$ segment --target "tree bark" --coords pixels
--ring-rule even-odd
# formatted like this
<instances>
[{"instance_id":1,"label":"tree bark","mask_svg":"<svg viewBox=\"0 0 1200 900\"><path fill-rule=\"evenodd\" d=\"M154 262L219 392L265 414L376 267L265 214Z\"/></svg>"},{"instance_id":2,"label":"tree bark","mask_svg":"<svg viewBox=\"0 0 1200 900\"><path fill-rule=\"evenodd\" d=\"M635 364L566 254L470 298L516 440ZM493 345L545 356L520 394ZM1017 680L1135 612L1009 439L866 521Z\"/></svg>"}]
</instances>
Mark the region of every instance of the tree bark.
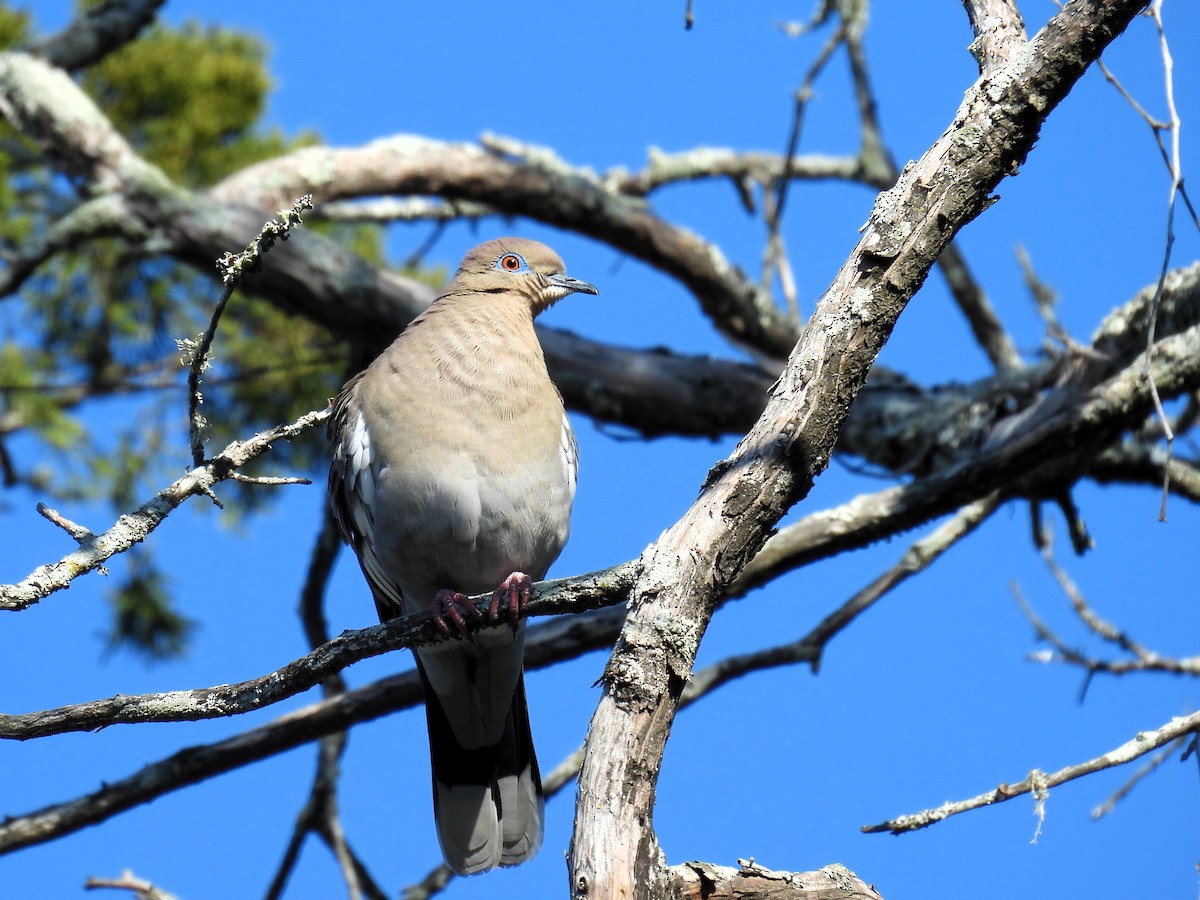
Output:
<instances>
[{"instance_id":1,"label":"tree bark","mask_svg":"<svg viewBox=\"0 0 1200 900\"><path fill-rule=\"evenodd\" d=\"M738 869L694 861L671 867L674 895L679 900L882 900L882 896L871 886L864 883L852 872L840 864L832 864L814 872L785 872L769 870L750 861L741 861Z\"/></svg>"}]
</instances>

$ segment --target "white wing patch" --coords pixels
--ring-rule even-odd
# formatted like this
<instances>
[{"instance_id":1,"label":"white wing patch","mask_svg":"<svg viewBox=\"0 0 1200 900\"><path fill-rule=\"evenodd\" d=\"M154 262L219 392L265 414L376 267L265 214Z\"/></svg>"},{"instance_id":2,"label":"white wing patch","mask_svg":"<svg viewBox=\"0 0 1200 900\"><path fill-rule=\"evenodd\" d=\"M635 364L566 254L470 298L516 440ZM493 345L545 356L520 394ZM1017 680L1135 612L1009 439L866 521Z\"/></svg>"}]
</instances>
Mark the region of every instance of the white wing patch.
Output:
<instances>
[{"instance_id":1,"label":"white wing patch","mask_svg":"<svg viewBox=\"0 0 1200 900\"><path fill-rule=\"evenodd\" d=\"M375 500L375 478L372 466L372 454L370 437L362 413L357 413L343 446L346 457L346 490L358 501L354 506L355 518L360 508L370 520L371 510Z\"/></svg>"},{"instance_id":2,"label":"white wing patch","mask_svg":"<svg viewBox=\"0 0 1200 900\"><path fill-rule=\"evenodd\" d=\"M576 492L576 487L578 468L578 446L568 417L565 412L562 419L561 444L562 458L565 470L565 482L567 486L567 495L569 499L573 498Z\"/></svg>"},{"instance_id":3,"label":"white wing patch","mask_svg":"<svg viewBox=\"0 0 1200 900\"><path fill-rule=\"evenodd\" d=\"M377 499L377 469L368 428L361 413L350 406L347 396L340 399L334 420L333 460L329 488L333 511L344 539L354 547L362 569L375 597L381 618L390 618L401 614L403 605L401 590L388 576L375 553L374 509Z\"/></svg>"}]
</instances>

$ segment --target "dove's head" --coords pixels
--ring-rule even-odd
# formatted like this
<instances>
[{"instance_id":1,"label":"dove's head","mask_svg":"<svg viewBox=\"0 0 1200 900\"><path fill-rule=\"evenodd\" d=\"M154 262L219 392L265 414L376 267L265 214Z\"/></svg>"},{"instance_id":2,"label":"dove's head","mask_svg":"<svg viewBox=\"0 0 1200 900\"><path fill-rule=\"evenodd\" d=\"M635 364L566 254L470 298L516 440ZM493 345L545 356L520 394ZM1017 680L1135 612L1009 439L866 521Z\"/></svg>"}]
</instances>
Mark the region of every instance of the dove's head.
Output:
<instances>
[{"instance_id":1,"label":"dove's head","mask_svg":"<svg viewBox=\"0 0 1200 900\"><path fill-rule=\"evenodd\" d=\"M453 280L443 296L470 293L515 294L527 299L534 316L571 293L599 294L595 285L567 276L563 262L555 252L544 244L523 238L508 237L489 241L474 248L465 255Z\"/></svg>"}]
</instances>

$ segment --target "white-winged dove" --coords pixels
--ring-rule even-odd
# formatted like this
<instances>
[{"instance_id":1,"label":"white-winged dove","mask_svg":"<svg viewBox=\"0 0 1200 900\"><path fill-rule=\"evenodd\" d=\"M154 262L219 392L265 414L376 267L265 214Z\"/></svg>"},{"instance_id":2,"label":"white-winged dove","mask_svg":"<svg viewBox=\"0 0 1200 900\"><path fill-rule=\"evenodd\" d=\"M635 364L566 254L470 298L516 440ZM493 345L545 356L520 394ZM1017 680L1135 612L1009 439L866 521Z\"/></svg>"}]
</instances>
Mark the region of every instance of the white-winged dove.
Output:
<instances>
[{"instance_id":1,"label":"white-winged dove","mask_svg":"<svg viewBox=\"0 0 1200 900\"><path fill-rule=\"evenodd\" d=\"M550 379L533 324L539 313L572 292L599 293L593 285L568 277L558 255L540 243L513 237L486 242L467 253L447 290L364 371L347 383L335 402L329 431L333 451L328 493L342 536L355 550L382 621L432 608L438 625L465 638L422 647L415 653L425 692L437 830L446 862L461 875L522 863L536 853L542 841L544 800L531 736L523 679L524 624L487 628L467 637L465 596L494 590L490 616L495 617L502 602L516 616L528 601L531 582L543 577L567 540L577 472L576 443L559 394Z\"/></svg>"}]
</instances>

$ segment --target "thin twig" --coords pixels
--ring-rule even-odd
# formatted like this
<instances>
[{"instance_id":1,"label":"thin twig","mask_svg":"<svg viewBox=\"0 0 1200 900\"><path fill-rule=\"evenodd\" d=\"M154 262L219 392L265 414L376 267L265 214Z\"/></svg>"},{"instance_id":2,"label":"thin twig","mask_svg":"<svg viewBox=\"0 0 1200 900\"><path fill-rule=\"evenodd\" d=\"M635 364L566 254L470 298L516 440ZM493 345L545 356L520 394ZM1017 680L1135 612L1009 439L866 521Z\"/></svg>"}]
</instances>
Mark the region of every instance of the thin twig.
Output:
<instances>
[{"instance_id":1,"label":"thin twig","mask_svg":"<svg viewBox=\"0 0 1200 900\"><path fill-rule=\"evenodd\" d=\"M125 870L119 878L111 879L107 878L89 877L84 884L85 890L90 890L110 888L130 891L134 893L138 900L178 900L175 895L171 894L148 881L137 877L129 870Z\"/></svg>"},{"instance_id":2,"label":"thin twig","mask_svg":"<svg viewBox=\"0 0 1200 900\"><path fill-rule=\"evenodd\" d=\"M1105 78L1147 123L1152 130L1157 131L1169 130L1172 125L1156 118L1140 104L1138 100L1129 92L1102 59L1098 59L1096 63L1099 69Z\"/></svg>"},{"instance_id":3,"label":"thin twig","mask_svg":"<svg viewBox=\"0 0 1200 900\"><path fill-rule=\"evenodd\" d=\"M232 472L229 478L240 483L261 486L312 485L312 480L304 477L282 476L248 476L238 472Z\"/></svg>"},{"instance_id":4,"label":"thin twig","mask_svg":"<svg viewBox=\"0 0 1200 900\"><path fill-rule=\"evenodd\" d=\"M1150 655L1147 650L1121 630L1097 615L1068 574L1056 561L1051 543L1047 542L1041 552L1044 561L1070 602L1076 614L1089 630L1105 641L1116 644L1127 652L1143 660L1148 659Z\"/></svg>"},{"instance_id":5,"label":"thin twig","mask_svg":"<svg viewBox=\"0 0 1200 900\"><path fill-rule=\"evenodd\" d=\"M1143 766L1139 767L1126 783L1117 790L1102 804L1093 809L1091 814L1092 820L1097 820L1112 812L1118 803L1126 797L1143 780L1152 773L1164 762L1183 748L1186 738L1181 736L1146 762Z\"/></svg>"},{"instance_id":6,"label":"thin twig","mask_svg":"<svg viewBox=\"0 0 1200 900\"><path fill-rule=\"evenodd\" d=\"M818 651L813 663L814 672L819 668L820 654L830 639L849 625L854 619L900 583L925 569L952 546L971 533L994 512L1001 502L1000 493L993 493L964 507L926 536L913 543L895 565L857 593L838 609L824 619L802 640Z\"/></svg>"},{"instance_id":7,"label":"thin twig","mask_svg":"<svg viewBox=\"0 0 1200 900\"><path fill-rule=\"evenodd\" d=\"M1194 503L1200 503L1200 466L1197 461L1174 458L1168 463L1165 459L1165 452L1158 446L1148 447L1137 441L1125 441L1102 452L1091 465L1088 476L1100 484L1113 483L1150 484L1157 486L1167 479L1173 493ZM1178 422L1175 428L1179 434Z\"/></svg>"},{"instance_id":8,"label":"thin twig","mask_svg":"<svg viewBox=\"0 0 1200 900\"><path fill-rule=\"evenodd\" d=\"M40 501L35 510L49 521L65 531L81 546L85 547L95 541L95 535L89 529L74 522Z\"/></svg>"},{"instance_id":9,"label":"thin twig","mask_svg":"<svg viewBox=\"0 0 1200 900\"><path fill-rule=\"evenodd\" d=\"M1161 120L1149 113L1124 86L1102 60L1096 60L1104 76L1147 124L1151 131L1164 164L1167 168L1169 174L1173 172L1172 156L1162 138L1163 132L1172 130L1172 124ZM1194 225L1200 230L1200 216L1193 205L1185 184L1179 184L1179 194L1191 216Z\"/></svg>"},{"instance_id":10,"label":"thin twig","mask_svg":"<svg viewBox=\"0 0 1200 900\"><path fill-rule=\"evenodd\" d=\"M1037 273L1027 249L1019 242L1014 249L1026 286L1029 291L1039 315L1045 324L1049 333L1058 340L1068 333L1057 315L1058 292Z\"/></svg>"},{"instance_id":11,"label":"thin twig","mask_svg":"<svg viewBox=\"0 0 1200 900\"><path fill-rule=\"evenodd\" d=\"M860 828L865 833L888 832L898 834L919 830L949 817L1032 793L1036 790L1043 792L1078 778L1131 762L1189 734L1200 733L1200 712L1182 717L1176 717L1156 730L1138 733L1133 739L1095 758L1046 774L1036 769L1025 779L1015 784L1002 783L994 789L965 800L948 802L940 806Z\"/></svg>"},{"instance_id":12,"label":"thin twig","mask_svg":"<svg viewBox=\"0 0 1200 900\"><path fill-rule=\"evenodd\" d=\"M1156 382L1150 370L1150 363L1159 308L1171 258L1175 238L1174 225L1176 198L1183 180L1180 152L1180 139L1181 123L1175 103L1173 74L1174 66L1161 16L1161 0L1154 0L1148 10L1155 23L1159 38L1163 64L1166 100L1168 109L1171 134L1171 148L1169 156L1169 167L1171 178L1167 208L1166 232L1162 267L1152 307L1147 336L1147 355L1144 372L1149 384L1156 412L1163 429L1168 464L1172 456L1174 435L1163 407ZM1159 515L1159 521L1165 522L1169 489L1169 468L1164 475Z\"/></svg>"},{"instance_id":13,"label":"thin twig","mask_svg":"<svg viewBox=\"0 0 1200 900\"><path fill-rule=\"evenodd\" d=\"M1128 92L1114 75L1101 62L1101 70L1105 77L1136 111L1150 127L1171 178L1167 207L1167 219L1162 268L1153 301L1147 336L1147 348L1152 347L1162 293L1169 268L1175 238L1174 229L1176 198L1181 196L1192 216L1193 223L1200 229L1200 221L1183 185L1180 143L1181 122L1175 101L1174 82L1174 65L1161 15L1161 0L1155 0L1146 11L1153 20L1158 35L1163 68L1165 95L1169 116L1166 122L1156 119ZM1170 464L1173 450L1174 434L1162 404L1155 380L1148 370L1149 358L1147 358L1147 377L1157 417L1162 427L1166 450L1167 464L1163 469L1162 490L1158 520L1166 522L1167 503L1170 492ZM1164 143L1162 137L1164 130L1171 135L1170 149Z\"/></svg>"},{"instance_id":14,"label":"thin twig","mask_svg":"<svg viewBox=\"0 0 1200 900\"><path fill-rule=\"evenodd\" d=\"M194 466L200 466L205 458L202 433L206 423L199 410L203 400L199 387L202 372L209 368L210 361L209 354L221 316L234 291L246 273L257 270L261 265L262 256L270 250L278 239L286 240L290 231L302 223L301 213L313 208L312 194L307 194L292 203L291 208L278 210L279 220L273 219L264 224L257 237L238 255L226 253L216 263L221 271L225 289L213 312L208 329L202 334L198 343L185 338L176 342L184 354L183 361L189 368L187 381L188 399L189 441Z\"/></svg>"},{"instance_id":15,"label":"thin twig","mask_svg":"<svg viewBox=\"0 0 1200 900\"><path fill-rule=\"evenodd\" d=\"M1014 583L1011 588L1017 602L1039 639L1051 644L1054 649L1033 652L1028 656L1031 661L1041 663L1062 663L1077 666L1085 671L1085 679L1080 691L1079 701L1083 702L1094 675L1098 673L1124 675L1139 672L1158 672L1177 675L1200 676L1200 656L1177 658L1163 656L1152 651L1144 650L1142 656L1124 660L1107 660L1089 656L1078 649L1071 647L1036 614L1018 585Z\"/></svg>"},{"instance_id":16,"label":"thin twig","mask_svg":"<svg viewBox=\"0 0 1200 900\"><path fill-rule=\"evenodd\" d=\"M783 166L778 178L774 180L774 196L764 187L764 217L768 232L763 254L763 289L768 291L773 271L778 273L781 289L791 317L799 328L802 321L794 278L784 245L781 228L789 188L793 179L793 166L799 147L807 104L814 94L815 82L838 47L845 42L850 23L843 18L835 31L824 44L803 78L801 85L793 94L793 115L783 156ZM827 5L823 21L831 10ZM820 23L814 20L810 28Z\"/></svg>"}]
</instances>

